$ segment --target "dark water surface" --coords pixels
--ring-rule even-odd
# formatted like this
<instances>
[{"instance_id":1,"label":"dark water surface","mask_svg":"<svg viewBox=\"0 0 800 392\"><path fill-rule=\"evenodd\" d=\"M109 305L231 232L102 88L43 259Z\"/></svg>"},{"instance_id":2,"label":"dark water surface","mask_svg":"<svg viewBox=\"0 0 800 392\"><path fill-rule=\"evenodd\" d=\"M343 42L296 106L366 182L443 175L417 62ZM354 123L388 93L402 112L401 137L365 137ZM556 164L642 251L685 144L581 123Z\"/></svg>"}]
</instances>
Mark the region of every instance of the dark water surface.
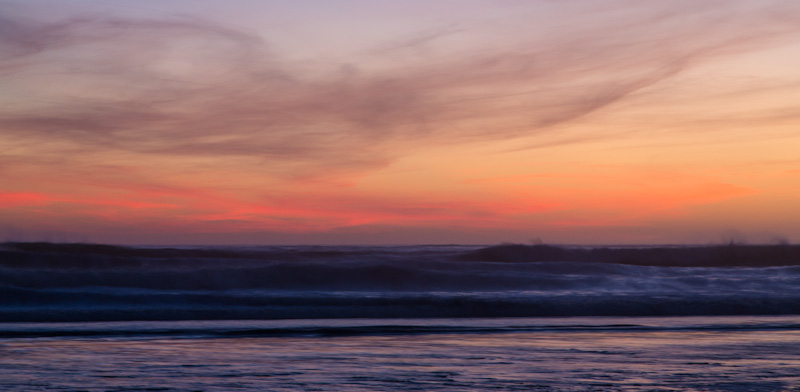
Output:
<instances>
[{"instance_id":1,"label":"dark water surface","mask_svg":"<svg viewBox=\"0 0 800 392\"><path fill-rule=\"evenodd\" d=\"M447 246L365 247L126 247L84 244L17 243L0 245L0 391L652 391L800 391L800 246L639 247L595 248L505 245L493 247Z\"/></svg>"},{"instance_id":2,"label":"dark water surface","mask_svg":"<svg viewBox=\"0 0 800 392\"><path fill-rule=\"evenodd\" d=\"M11 391L488 391L800 391L800 316L728 316L722 317L597 318L593 317L515 319L430 319L406 320L355 319L321 320L71 323L66 324L14 323L0 325L0 383L0 390Z\"/></svg>"},{"instance_id":3,"label":"dark water surface","mask_svg":"<svg viewBox=\"0 0 800 392\"><path fill-rule=\"evenodd\" d=\"M140 248L82 244L21 243L0 245L0 321L90 321L247 319L477 317L649 316L724 315L800 315L800 246L741 246L634 248L576 248L510 245L483 248L460 246L353 247L224 247Z\"/></svg>"}]
</instances>

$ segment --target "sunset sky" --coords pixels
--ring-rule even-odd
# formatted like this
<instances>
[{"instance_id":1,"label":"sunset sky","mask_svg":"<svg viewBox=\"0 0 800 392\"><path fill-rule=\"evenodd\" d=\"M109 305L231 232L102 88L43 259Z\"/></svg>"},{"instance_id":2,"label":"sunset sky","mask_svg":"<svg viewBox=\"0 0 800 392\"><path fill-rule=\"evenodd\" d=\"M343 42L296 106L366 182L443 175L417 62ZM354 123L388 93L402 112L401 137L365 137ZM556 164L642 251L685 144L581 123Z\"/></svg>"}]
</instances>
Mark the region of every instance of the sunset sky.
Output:
<instances>
[{"instance_id":1,"label":"sunset sky","mask_svg":"<svg viewBox=\"0 0 800 392\"><path fill-rule=\"evenodd\" d=\"M0 241L82 241L133 244L483 244L538 241L567 244L660 244L717 243L731 240L757 243L800 242L800 2L795 0L339 0L135 0L21 0L0 2Z\"/></svg>"}]
</instances>

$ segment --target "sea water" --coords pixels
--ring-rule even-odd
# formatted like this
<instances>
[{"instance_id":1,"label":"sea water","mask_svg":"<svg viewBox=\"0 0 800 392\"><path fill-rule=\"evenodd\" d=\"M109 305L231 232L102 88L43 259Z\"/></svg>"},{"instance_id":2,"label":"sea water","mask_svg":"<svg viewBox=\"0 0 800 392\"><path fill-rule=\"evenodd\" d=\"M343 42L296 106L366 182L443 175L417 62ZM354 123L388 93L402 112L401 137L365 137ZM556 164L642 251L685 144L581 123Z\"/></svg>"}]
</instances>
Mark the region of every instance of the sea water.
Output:
<instances>
[{"instance_id":1,"label":"sea water","mask_svg":"<svg viewBox=\"0 0 800 392\"><path fill-rule=\"evenodd\" d=\"M739 316L695 317L594 317L486 319L365 319L250 321L91 322L58 324L20 323L0 324L0 390L13 391L488 391L800 391L800 316Z\"/></svg>"},{"instance_id":2,"label":"sea water","mask_svg":"<svg viewBox=\"0 0 800 392\"><path fill-rule=\"evenodd\" d=\"M737 249L733 258L727 249L621 251L554 254L553 249L456 247L359 247L135 248L47 244L7 244L0 252L0 390L15 391L483 391L487 390L598 391L800 391L800 271L793 261L792 248Z\"/></svg>"}]
</instances>

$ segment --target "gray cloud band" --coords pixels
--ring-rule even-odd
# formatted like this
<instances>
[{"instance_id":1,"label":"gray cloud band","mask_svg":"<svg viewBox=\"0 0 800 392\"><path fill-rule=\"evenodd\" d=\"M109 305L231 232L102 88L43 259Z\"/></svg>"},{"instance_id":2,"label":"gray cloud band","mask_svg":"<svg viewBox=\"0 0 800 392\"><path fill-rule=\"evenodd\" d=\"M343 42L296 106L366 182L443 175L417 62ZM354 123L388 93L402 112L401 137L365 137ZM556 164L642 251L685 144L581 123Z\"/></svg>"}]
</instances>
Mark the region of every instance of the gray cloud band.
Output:
<instances>
[{"instance_id":1,"label":"gray cloud band","mask_svg":"<svg viewBox=\"0 0 800 392\"><path fill-rule=\"evenodd\" d=\"M283 163L287 174L335 168L362 169L383 165L419 143L485 141L535 135L559 136L559 125L585 117L709 58L748 52L800 36L800 7L791 1L761 1L757 7L746 1L712 1L632 2L611 1L591 12L578 14L566 9L560 21L541 21L552 27L543 37L518 36L510 42L465 53L436 56L433 62L406 55L408 50L434 44L440 36L461 35L469 26L430 31L341 62L327 65L298 63L273 52L265 38L195 19L133 20L99 16L80 16L53 23L7 13L0 17L0 104L0 136L8 146L6 158L22 159L65 152L87 154L115 151L173 156L236 156ZM397 66L368 69L358 65L374 56L399 58ZM564 134L562 140L567 143L616 135L611 130L588 136Z\"/></svg>"}]
</instances>

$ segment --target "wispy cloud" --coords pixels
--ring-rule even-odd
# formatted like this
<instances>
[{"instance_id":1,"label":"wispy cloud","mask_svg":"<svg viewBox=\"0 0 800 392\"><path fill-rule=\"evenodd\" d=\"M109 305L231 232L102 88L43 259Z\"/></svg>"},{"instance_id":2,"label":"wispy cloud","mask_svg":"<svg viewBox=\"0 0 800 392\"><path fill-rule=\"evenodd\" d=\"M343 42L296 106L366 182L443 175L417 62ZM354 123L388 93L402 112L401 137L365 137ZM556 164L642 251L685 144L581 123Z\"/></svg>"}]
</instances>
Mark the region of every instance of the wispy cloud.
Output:
<instances>
[{"instance_id":1,"label":"wispy cloud","mask_svg":"<svg viewBox=\"0 0 800 392\"><path fill-rule=\"evenodd\" d=\"M791 1L626 2L583 3L584 8L564 7L557 21L539 21L552 30L541 36L518 36L494 47L416 58L398 54L399 64L393 67L361 69L358 62L374 56L391 56L411 48L429 47L433 41L462 33L468 26L424 32L389 44L377 54L367 47L363 55L324 67L295 61L272 51L264 38L205 21L193 19L135 20L85 14L50 23L6 13L0 25L0 78L5 86L0 111L0 137L22 155L47 153L84 154L121 151L160 156L248 157L262 163L279 162L288 174L307 171L379 167L418 143L492 140L558 132L558 126L601 110L696 64L718 56L742 53L798 37L800 7ZM567 142L579 142L583 137L566 135Z\"/></svg>"},{"instance_id":2,"label":"wispy cloud","mask_svg":"<svg viewBox=\"0 0 800 392\"><path fill-rule=\"evenodd\" d=\"M389 233L450 227L453 233L491 227L503 234L541 226L563 231L577 227L633 227L652 220L683 214L695 207L753 195L763 190L760 182L738 182L737 163L758 175L766 165L752 166L759 159L783 159L780 154L725 161L724 173L687 173L690 164L665 163L676 175L666 178L630 168L635 156L603 172L593 160L608 156L574 157L575 165L557 159L524 161L548 167L524 169L498 159L476 174L460 168L493 158L468 156L482 144L520 139L491 146L520 158L519 149L544 148L640 137L637 145L613 144L622 155L633 149L671 153L700 140L714 142L733 129L759 129L741 137L794 137L800 115L791 99L797 80L750 80L694 86L691 72L706 65L796 43L800 37L800 4L793 0L611 1L570 0L554 2L502 2L514 10L496 19L442 15L439 25L421 24L418 30L384 40L362 40L360 49L322 60L299 55L278 38L194 17L147 19L76 13L59 19L0 3L0 218L8 225L100 233L115 227L155 238L154 232L286 232L345 233L382 227ZM420 174L439 162L431 149L448 145L448 159L462 159L451 147L471 143L462 161L445 163L430 175L409 175L405 170ZM769 168L784 178L798 173L782 160ZM664 138L670 132L702 134L703 138Z\"/></svg>"}]
</instances>

